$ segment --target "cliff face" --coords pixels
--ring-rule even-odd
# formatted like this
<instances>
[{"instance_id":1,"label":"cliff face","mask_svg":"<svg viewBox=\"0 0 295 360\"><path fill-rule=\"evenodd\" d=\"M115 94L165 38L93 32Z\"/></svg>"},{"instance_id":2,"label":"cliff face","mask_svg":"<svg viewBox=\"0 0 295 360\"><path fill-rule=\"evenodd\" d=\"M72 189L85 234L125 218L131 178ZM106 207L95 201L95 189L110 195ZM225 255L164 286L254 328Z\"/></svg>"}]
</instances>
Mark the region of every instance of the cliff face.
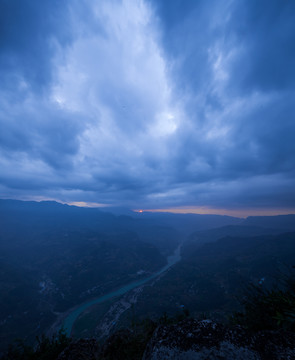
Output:
<instances>
[{"instance_id":1,"label":"cliff face","mask_svg":"<svg viewBox=\"0 0 295 360\"><path fill-rule=\"evenodd\" d=\"M188 360L192 359L205 360L225 359L228 360L262 360L278 359L282 360L295 359L295 343L294 334L286 332L261 332L254 335L249 334L239 326L228 328L220 324L215 323L209 320L198 321L196 320L185 320L175 325L163 326L158 327L154 333L144 353L143 360L156 360L169 359Z\"/></svg>"},{"instance_id":2,"label":"cliff face","mask_svg":"<svg viewBox=\"0 0 295 360\"><path fill-rule=\"evenodd\" d=\"M147 345L143 355L130 330L121 330L110 337L103 346L99 346L96 340L92 339L81 339L72 344L59 355L58 360L78 360L82 359L91 360L100 360L104 359L125 360L139 359L146 360L214 360L218 359L231 360L288 360L295 359L295 338L293 333L282 331L265 331L254 334L250 334L238 326L231 327L227 327L209 320L198 321L191 319L187 319L173 325L161 325L156 329ZM128 356L125 350L129 347Z\"/></svg>"}]
</instances>

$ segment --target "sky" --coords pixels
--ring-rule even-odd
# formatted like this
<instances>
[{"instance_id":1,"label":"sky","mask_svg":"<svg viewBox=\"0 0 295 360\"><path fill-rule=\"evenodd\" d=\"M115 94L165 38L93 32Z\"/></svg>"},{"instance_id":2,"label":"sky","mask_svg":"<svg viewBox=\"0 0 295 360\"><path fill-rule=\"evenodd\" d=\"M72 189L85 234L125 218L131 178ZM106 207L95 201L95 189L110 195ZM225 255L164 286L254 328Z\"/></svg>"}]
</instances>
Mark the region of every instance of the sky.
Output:
<instances>
[{"instance_id":1,"label":"sky","mask_svg":"<svg viewBox=\"0 0 295 360\"><path fill-rule=\"evenodd\" d=\"M290 0L64 0L0 0L0 197L30 200L51 199L67 203L94 206L124 206L135 209L163 209L207 213L254 214L295 213L295 1Z\"/></svg>"}]
</instances>

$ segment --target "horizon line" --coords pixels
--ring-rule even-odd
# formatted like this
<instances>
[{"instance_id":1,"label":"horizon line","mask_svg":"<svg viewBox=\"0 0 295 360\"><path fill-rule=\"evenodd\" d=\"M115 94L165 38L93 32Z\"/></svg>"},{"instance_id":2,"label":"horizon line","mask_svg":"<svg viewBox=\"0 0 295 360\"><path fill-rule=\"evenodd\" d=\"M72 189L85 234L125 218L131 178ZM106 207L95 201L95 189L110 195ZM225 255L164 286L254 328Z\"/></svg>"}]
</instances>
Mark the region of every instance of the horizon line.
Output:
<instances>
[{"instance_id":1,"label":"horizon line","mask_svg":"<svg viewBox=\"0 0 295 360\"><path fill-rule=\"evenodd\" d=\"M250 216L268 216L291 215L295 215L295 209L269 208L242 208L238 209L216 208L205 206L181 206L175 207L153 208L134 208L126 206L84 201L64 201L54 198L33 197L27 198L15 198L1 197L0 199L7 200L11 200L30 201L39 202L52 201L66 205L84 208L88 208L109 209L119 207L125 208L135 213L161 213L184 214L209 215L214 215L229 216L241 218L246 218Z\"/></svg>"}]
</instances>

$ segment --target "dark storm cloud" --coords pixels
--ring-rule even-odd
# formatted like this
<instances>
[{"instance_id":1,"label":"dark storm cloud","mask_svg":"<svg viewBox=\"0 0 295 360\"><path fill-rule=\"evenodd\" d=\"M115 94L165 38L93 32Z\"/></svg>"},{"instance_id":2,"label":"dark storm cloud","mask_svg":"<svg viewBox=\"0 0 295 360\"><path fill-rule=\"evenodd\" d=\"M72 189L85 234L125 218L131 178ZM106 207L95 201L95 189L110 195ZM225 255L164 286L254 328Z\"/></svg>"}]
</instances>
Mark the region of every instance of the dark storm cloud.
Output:
<instances>
[{"instance_id":1,"label":"dark storm cloud","mask_svg":"<svg viewBox=\"0 0 295 360\"><path fill-rule=\"evenodd\" d=\"M54 53L56 42L64 45L70 41L70 34L68 30L69 21L68 16L67 2L55 0L34 1L3 0L0 4L0 73L2 86L6 86L10 88L22 77L28 81L32 87L40 89L45 86L51 78L52 73L51 58Z\"/></svg>"},{"instance_id":2,"label":"dark storm cloud","mask_svg":"<svg viewBox=\"0 0 295 360\"><path fill-rule=\"evenodd\" d=\"M164 44L169 53L173 56L179 57L182 68L180 79L185 78L196 90L207 81L211 71L208 59L208 50L215 45L220 44L225 53L235 49L231 66L231 80L234 86L250 91L255 89L262 90L280 89L294 86L295 76L294 64L295 56L295 46L294 21L295 5L294 1L264 0L258 2L254 0L232 1L219 2L214 0L209 2L204 0L183 2L179 0L169 2L162 0L152 2L160 14L164 30Z\"/></svg>"},{"instance_id":3,"label":"dark storm cloud","mask_svg":"<svg viewBox=\"0 0 295 360\"><path fill-rule=\"evenodd\" d=\"M269 1L217 2L197 1L187 2L184 8L178 0L171 5L164 1L153 3L161 15L164 31L164 46L171 57L177 60L175 65L178 71L174 78L177 82L179 95L186 91L186 108L193 120L195 129L186 138L183 149L179 153L177 164L181 170L179 180L194 183L217 181L239 181L241 195L234 194L240 205L250 200L242 179L253 179L257 175L265 176L265 185L269 190L266 197L269 205L275 197L274 204L284 194L290 194L288 206L291 206L294 193L292 186L280 192L278 188L284 186L278 178L275 194L272 190L275 184L267 182L267 177L278 173L287 178L294 177L295 164L294 159L295 148L292 139L295 133L294 78L295 48L295 26L294 22L295 6L294 2ZM261 196L261 186L256 186L253 180L251 201L255 207L254 198ZM211 194L208 190L198 190L195 199ZM215 125L216 136L205 138ZM228 193L223 191L223 202L226 203ZM211 203L210 196L204 203Z\"/></svg>"},{"instance_id":4,"label":"dark storm cloud","mask_svg":"<svg viewBox=\"0 0 295 360\"><path fill-rule=\"evenodd\" d=\"M128 205L132 207L205 206L224 208L294 208L295 135L295 75L294 2L290 1L163 1L19 1L1 1L0 8L0 167L0 196L29 197Z\"/></svg>"},{"instance_id":5,"label":"dark storm cloud","mask_svg":"<svg viewBox=\"0 0 295 360\"><path fill-rule=\"evenodd\" d=\"M60 47L65 47L69 45L73 36L73 31L69 28L70 20L69 10L66 2L60 1L2 1L0 5L0 79L1 83L0 98L0 143L3 159L21 159L24 154L34 159L41 159L52 167L62 169L71 166L71 155L76 154L79 147L77 136L81 128L74 114L64 111L50 101L46 95L55 75L55 69L54 58ZM9 186L15 183L20 184L24 181L24 187L30 186L25 179L25 174L19 174L19 179L7 179ZM37 186L42 188L42 182ZM31 178L32 185L35 179ZM4 179L5 174L1 174Z\"/></svg>"},{"instance_id":6,"label":"dark storm cloud","mask_svg":"<svg viewBox=\"0 0 295 360\"><path fill-rule=\"evenodd\" d=\"M294 89L295 81L295 71L294 67L295 57L295 40L294 23L295 5L294 1L252 1L244 1L234 7L232 15L232 20L228 26L228 31L231 31L242 47L240 56L233 65L232 76L240 87L249 91L255 89L265 91L271 90Z\"/></svg>"},{"instance_id":7,"label":"dark storm cloud","mask_svg":"<svg viewBox=\"0 0 295 360\"><path fill-rule=\"evenodd\" d=\"M0 124L1 128L0 139L1 148L8 153L17 153L24 152L33 158L42 158L45 162L54 167L63 168L70 166L71 156L77 153L79 146L77 137L81 128L79 121L82 119L77 119L74 114L69 114L47 103L43 103L39 98L30 105L22 104L17 104L11 101L0 101L1 105L0 116Z\"/></svg>"}]
</instances>

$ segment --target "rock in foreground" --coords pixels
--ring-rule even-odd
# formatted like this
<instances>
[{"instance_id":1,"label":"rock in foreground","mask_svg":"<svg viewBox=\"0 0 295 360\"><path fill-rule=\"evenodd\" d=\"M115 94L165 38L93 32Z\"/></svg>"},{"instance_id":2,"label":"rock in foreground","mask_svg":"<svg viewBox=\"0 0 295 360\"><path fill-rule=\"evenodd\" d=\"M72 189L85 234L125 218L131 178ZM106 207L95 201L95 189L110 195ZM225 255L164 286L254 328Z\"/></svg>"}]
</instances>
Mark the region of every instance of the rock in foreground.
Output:
<instances>
[{"instance_id":1,"label":"rock in foreground","mask_svg":"<svg viewBox=\"0 0 295 360\"><path fill-rule=\"evenodd\" d=\"M79 339L71 344L59 355L57 360L83 360L81 359L90 360L97 360L99 355L99 346L96 340L97 339Z\"/></svg>"},{"instance_id":2,"label":"rock in foreground","mask_svg":"<svg viewBox=\"0 0 295 360\"><path fill-rule=\"evenodd\" d=\"M266 360L277 359L282 360L295 359L295 343L294 334L285 332L261 332L254 335L249 334L239 326L229 328L208 320L199 321L195 320L186 320L174 325L162 326L158 327L147 347L142 360L168 360L172 359L183 360L213 360L217 359L236 360Z\"/></svg>"},{"instance_id":3,"label":"rock in foreground","mask_svg":"<svg viewBox=\"0 0 295 360\"><path fill-rule=\"evenodd\" d=\"M239 326L228 327L210 320L199 321L192 319L187 319L172 325L159 325L154 332L145 337L139 336L131 331L122 329L109 337L103 345L99 345L96 339L81 339L72 343L59 355L58 360L153 360L266 360L295 360L295 337L293 333L282 330L276 331L263 331L256 333L249 333Z\"/></svg>"}]
</instances>

